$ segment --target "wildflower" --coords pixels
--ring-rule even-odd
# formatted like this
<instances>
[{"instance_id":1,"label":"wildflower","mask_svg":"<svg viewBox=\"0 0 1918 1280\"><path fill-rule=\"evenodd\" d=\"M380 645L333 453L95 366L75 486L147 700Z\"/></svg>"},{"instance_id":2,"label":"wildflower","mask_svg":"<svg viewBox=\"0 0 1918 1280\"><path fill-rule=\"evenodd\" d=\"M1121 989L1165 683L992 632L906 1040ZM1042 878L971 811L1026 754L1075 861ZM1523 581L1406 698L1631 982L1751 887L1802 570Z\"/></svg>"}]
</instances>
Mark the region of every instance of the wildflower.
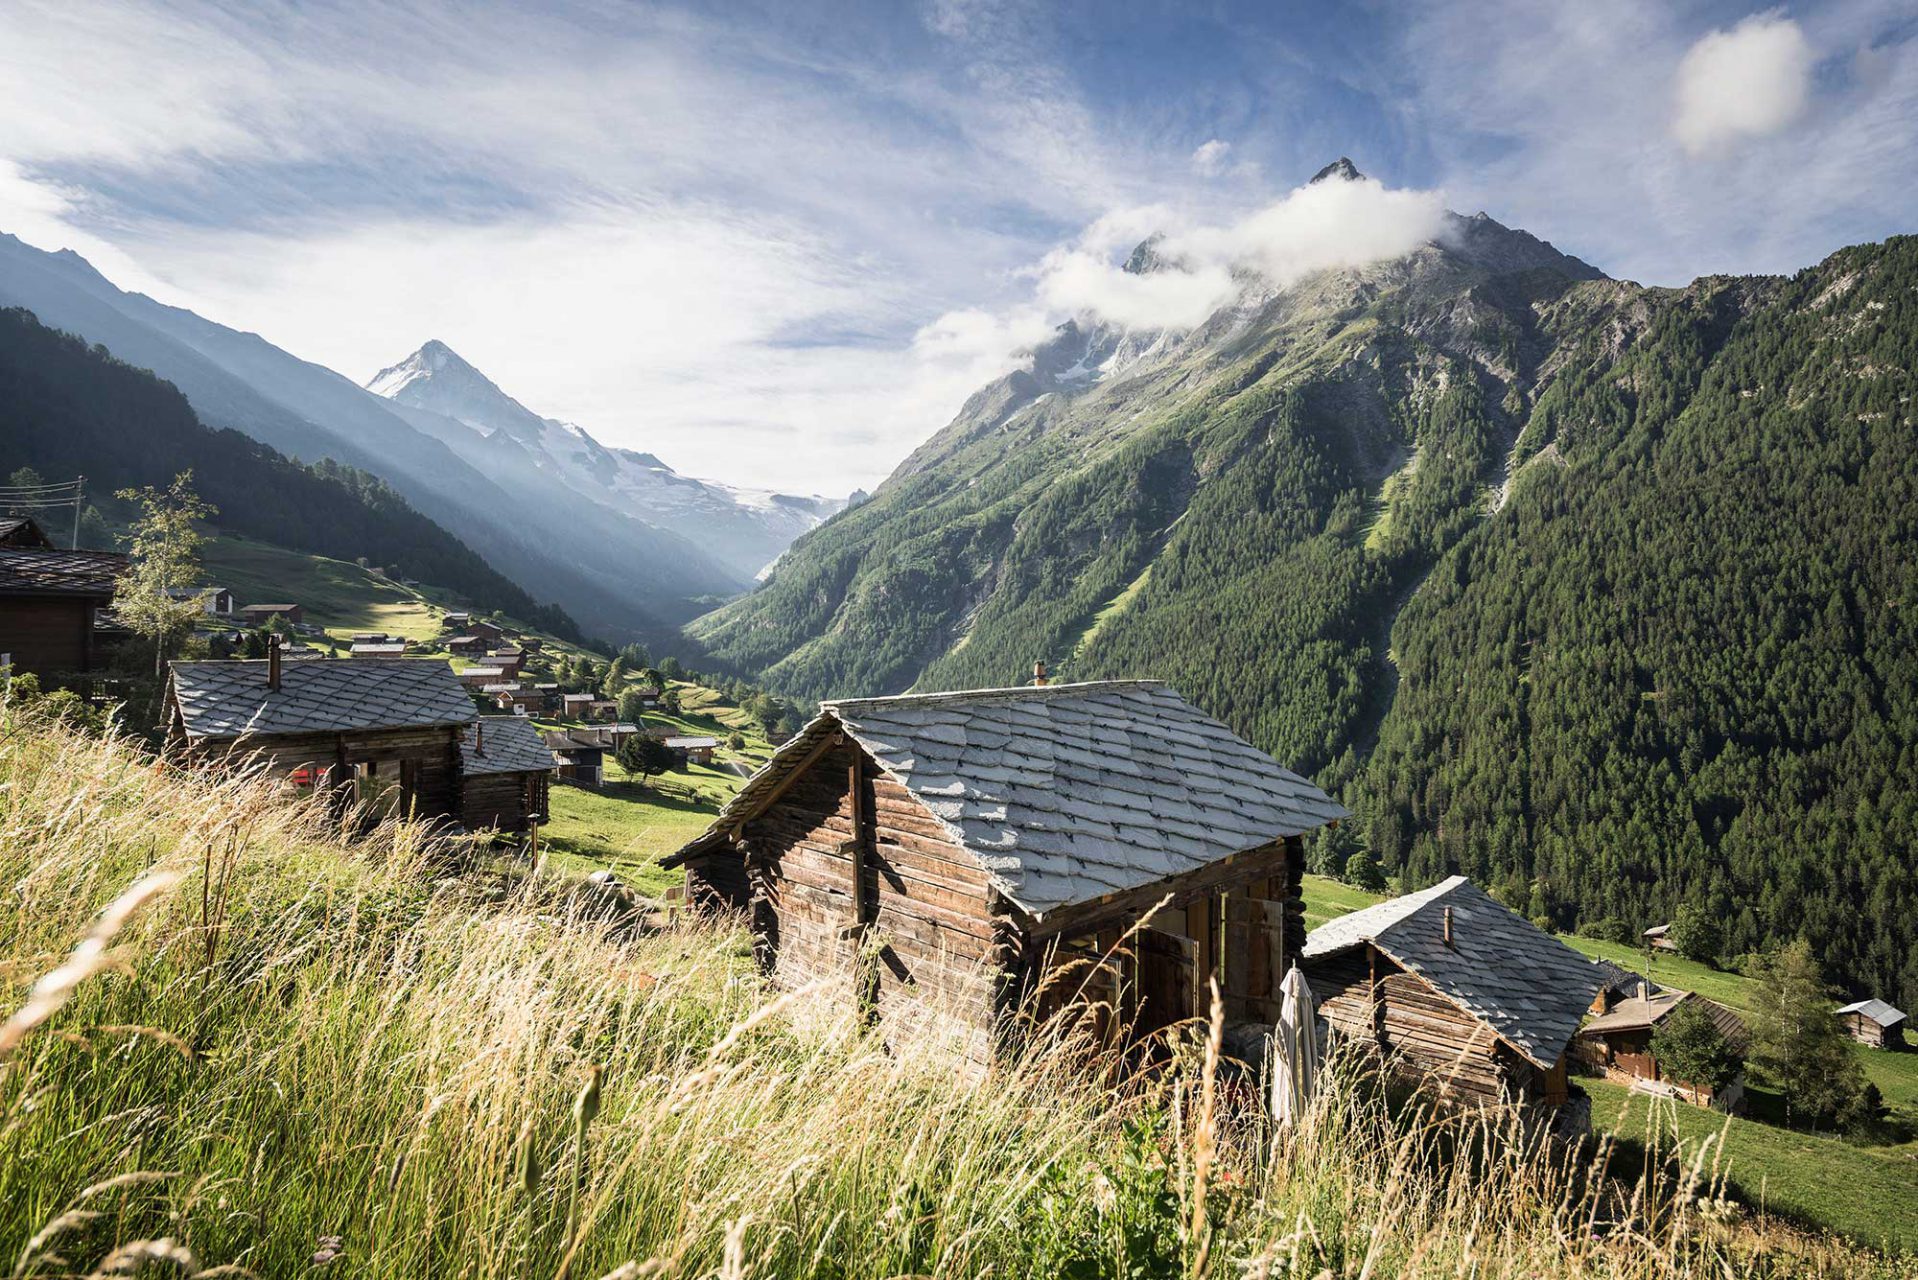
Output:
<instances>
[{"instance_id":1,"label":"wildflower","mask_svg":"<svg viewBox=\"0 0 1918 1280\"><path fill-rule=\"evenodd\" d=\"M1092 1177L1090 1184L1092 1199L1098 1214L1105 1215L1112 1213L1117 1208L1117 1194L1109 1178L1102 1172L1098 1172Z\"/></svg>"}]
</instances>

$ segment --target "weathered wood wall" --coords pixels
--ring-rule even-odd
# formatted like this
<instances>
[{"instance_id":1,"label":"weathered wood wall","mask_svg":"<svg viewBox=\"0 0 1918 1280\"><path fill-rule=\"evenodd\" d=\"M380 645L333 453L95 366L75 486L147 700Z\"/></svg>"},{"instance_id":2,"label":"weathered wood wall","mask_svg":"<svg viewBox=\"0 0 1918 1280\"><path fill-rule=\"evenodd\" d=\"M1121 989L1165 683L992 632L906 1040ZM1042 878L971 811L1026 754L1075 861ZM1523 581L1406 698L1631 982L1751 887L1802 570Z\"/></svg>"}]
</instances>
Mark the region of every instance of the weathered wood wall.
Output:
<instances>
[{"instance_id":1,"label":"weathered wood wall","mask_svg":"<svg viewBox=\"0 0 1918 1280\"><path fill-rule=\"evenodd\" d=\"M461 821L471 830L493 828L508 832L522 832L533 822L547 820L548 774L539 773L492 773L464 776L462 783Z\"/></svg>"},{"instance_id":2,"label":"weathered wood wall","mask_svg":"<svg viewBox=\"0 0 1918 1280\"><path fill-rule=\"evenodd\" d=\"M229 761L244 764L264 759L272 772L284 775L306 767L330 774L330 784L345 784L354 766L371 762L383 776L399 778L402 765L410 764L413 812L422 817L460 817L459 726L428 727L285 735L259 735L239 740L191 744L186 750L188 758L205 762Z\"/></svg>"},{"instance_id":3,"label":"weathered wood wall","mask_svg":"<svg viewBox=\"0 0 1918 1280\"><path fill-rule=\"evenodd\" d=\"M33 598L0 596L0 653L10 653L16 670L43 674L89 670L93 664L91 637L93 610L104 601L87 598Z\"/></svg>"},{"instance_id":4,"label":"weathered wood wall","mask_svg":"<svg viewBox=\"0 0 1918 1280\"><path fill-rule=\"evenodd\" d=\"M1508 1093L1515 1099L1541 1099L1564 1092L1563 1063L1552 1073L1541 1072L1499 1040L1495 1033L1418 976L1408 972L1371 947L1358 947L1307 963L1305 973L1323 1015L1338 1034L1375 1045L1404 1077L1435 1086L1443 1093L1477 1101L1496 1102Z\"/></svg>"}]
</instances>

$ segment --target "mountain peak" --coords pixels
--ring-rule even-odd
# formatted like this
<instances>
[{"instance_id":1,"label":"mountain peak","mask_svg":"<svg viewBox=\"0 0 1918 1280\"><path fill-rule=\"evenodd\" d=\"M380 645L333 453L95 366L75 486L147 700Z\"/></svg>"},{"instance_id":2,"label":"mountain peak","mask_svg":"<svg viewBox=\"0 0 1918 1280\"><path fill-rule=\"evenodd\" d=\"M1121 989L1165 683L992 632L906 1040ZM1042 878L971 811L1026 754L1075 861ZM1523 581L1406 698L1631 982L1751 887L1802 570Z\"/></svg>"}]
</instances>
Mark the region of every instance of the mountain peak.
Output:
<instances>
[{"instance_id":1,"label":"mountain peak","mask_svg":"<svg viewBox=\"0 0 1918 1280\"><path fill-rule=\"evenodd\" d=\"M1360 181L1365 177L1348 157L1342 156L1335 161L1324 166L1313 176L1308 185L1335 178L1345 181Z\"/></svg>"}]
</instances>

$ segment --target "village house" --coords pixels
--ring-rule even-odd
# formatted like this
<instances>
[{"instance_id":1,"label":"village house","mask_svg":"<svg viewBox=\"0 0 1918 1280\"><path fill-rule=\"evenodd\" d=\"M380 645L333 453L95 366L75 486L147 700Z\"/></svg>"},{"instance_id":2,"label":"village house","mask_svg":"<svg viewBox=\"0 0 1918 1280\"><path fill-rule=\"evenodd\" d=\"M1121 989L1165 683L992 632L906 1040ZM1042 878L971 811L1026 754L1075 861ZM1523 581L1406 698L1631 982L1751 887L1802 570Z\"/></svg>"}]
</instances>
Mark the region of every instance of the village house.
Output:
<instances>
[{"instance_id":1,"label":"village house","mask_svg":"<svg viewBox=\"0 0 1918 1280\"><path fill-rule=\"evenodd\" d=\"M507 683L504 671L494 666L470 666L457 673L461 683L471 689L484 691L488 686Z\"/></svg>"},{"instance_id":2,"label":"village house","mask_svg":"<svg viewBox=\"0 0 1918 1280\"><path fill-rule=\"evenodd\" d=\"M595 699L594 695L589 693L565 693L560 698L562 714L570 718L584 718L590 705Z\"/></svg>"},{"instance_id":3,"label":"village house","mask_svg":"<svg viewBox=\"0 0 1918 1280\"><path fill-rule=\"evenodd\" d=\"M219 587L169 588L166 593L168 597L177 601L196 601L206 615L221 618L230 617L234 611L235 603L231 590Z\"/></svg>"},{"instance_id":4,"label":"village house","mask_svg":"<svg viewBox=\"0 0 1918 1280\"><path fill-rule=\"evenodd\" d=\"M545 699L537 690L515 683L500 690L493 695L498 706L516 716L523 717L538 713Z\"/></svg>"},{"instance_id":5,"label":"village house","mask_svg":"<svg viewBox=\"0 0 1918 1280\"><path fill-rule=\"evenodd\" d=\"M457 819L460 808L460 734L477 716L471 699L443 661L408 659L284 662L276 644L266 660L173 662L165 696L167 753L186 762L266 763L270 771L297 786L314 786L330 792L342 807L356 799L377 812L395 811Z\"/></svg>"},{"instance_id":6,"label":"village house","mask_svg":"<svg viewBox=\"0 0 1918 1280\"><path fill-rule=\"evenodd\" d=\"M264 626L277 616L290 625L297 626L303 622L303 611L301 606L295 603L264 603L244 606L239 610L247 626Z\"/></svg>"},{"instance_id":7,"label":"village house","mask_svg":"<svg viewBox=\"0 0 1918 1280\"><path fill-rule=\"evenodd\" d=\"M1154 681L1115 681L830 702L752 778L703 834L663 862L686 868L688 901L697 907L747 907L761 969L783 988L821 982L829 996L905 1035L934 1029L980 1060L988 1056L1019 1010L1045 1014L1085 992L1103 1033L1149 1034L1208 1012L1207 979L1219 979L1227 1020L1271 1022L1278 1014L1282 976L1303 943L1301 835L1346 815L1327 795Z\"/></svg>"},{"instance_id":8,"label":"village house","mask_svg":"<svg viewBox=\"0 0 1918 1280\"><path fill-rule=\"evenodd\" d=\"M1572 1045L1572 1058L1607 1077L1630 1085L1637 1091L1669 1096L1726 1111L1742 1110L1744 1093L1743 1074L1716 1092L1707 1084L1674 1078L1657 1060L1653 1039L1659 1027L1682 1004L1703 1007L1734 1050L1743 1055L1750 1037L1742 1020L1729 1008L1689 992L1660 987L1640 979L1627 994L1618 994L1617 984L1609 984L1600 996L1596 1016L1581 1029Z\"/></svg>"},{"instance_id":9,"label":"village house","mask_svg":"<svg viewBox=\"0 0 1918 1280\"><path fill-rule=\"evenodd\" d=\"M485 642L478 636L457 636L444 641L444 646L450 655L472 658L477 657L484 652Z\"/></svg>"},{"instance_id":10,"label":"village house","mask_svg":"<svg viewBox=\"0 0 1918 1280\"><path fill-rule=\"evenodd\" d=\"M682 761L707 765L712 763L719 739L708 736L675 735L664 738L664 745L678 754Z\"/></svg>"},{"instance_id":11,"label":"village house","mask_svg":"<svg viewBox=\"0 0 1918 1280\"><path fill-rule=\"evenodd\" d=\"M471 621L465 629L466 634L480 638L489 646L497 645L503 634L502 629L494 624L482 621Z\"/></svg>"},{"instance_id":12,"label":"village house","mask_svg":"<svg viewBox=\"0 0 1918 1280\"><path fill-rule=\"evenodd\" d=\"M529 656L538 654L543 650L544 642L539 636L521 636L517 641L519 647Z\"/></svg>"},{"instance_id":13,"label":"village house","mask_svg":"<svg viewBox=\"0 0 1918 1280\"><path fill-rule=\"evenodd\" d=\"M463 611L453 611L443 615L441 622L442 630L463 632L471 623L471 614Z\"/></svg>"},{"instance_id":14,"label":"village house","mask_svg":"<svg viewBox=\"0 0 1918 1280\"><path fill-rule=\"evenodd\" d=\"M1645 929L1641 935L1645 946L1649 950L1674 954L1678 951L1676 944L1670 936L1670 924L1661 924Z\"/></svg>"},{"instance_id":15,"label":"village house","mask_svg":"<svg viewBox=\"0 0 1918 1280\"><path fill-rule=\"evenodd\" d=\"M556 714L561 711L560 688L558 682L536 682L533 687L540 694L541 702L538 710L543 714Z\"/></svg>"},{"instance_id":16,"label":"village house","mask_svg":"<svg viewBox=\"0 0 1918 1280\"><path fill-rule=\"evenodd\" d=\"M1305 943L1303 969L1323 1015L1336 1035L1375 1047L1396 1074L1466 1106L1510 1102L1555 1109L1568 1101L1567 1048L1606 978L1589 960L1493 900L1463 876L1453 876L1435 886L1334 919L1313 932ZM1569 1117L1569 1128L1583 1130L1586 1117Z\"/></svg>"},{"instance_id":17,"label":"village house","mask_svg":"<svg viewBox=\"0 0 1918 1280\"><path fill-rule=\"evenodd\" d=\"M461 817L468 830L496 829L502 832L522 832L549 819L549 783L557 765L538 730L521 716L481 717L465 730L461 745L462 777Z\"/></svg>"},{"instance_id":18,"label":"village house","mask_svg":"<svg viewBox=\"0 0 1918 1280\"><path fill-rule=\"evenodd\" d=\"M0 548L0 665L46 675L92 671L101 666L106 648L126 633L115 625L107 607L128 564L124 556L105 552Z\"/></svg>"},{"instance_id":19,"label":"village house","mask_svg":"<svg viewBox=\"0 0 1918 1280\"><path fill-rule=\"evenodd\" d=\"M1882 1000L1873 998L1851 1003L1835 1011L1841 1025L1852 1038L1862 1044L1881 1049L1896 1049L1904 1047L1904 1025L1908 1015Z\"/></svg>"},{"instance_id":20,"label":"village house","mask_svg":"<svg viewBox=\"0 0 1918 1280\"><path fill-rule=\"evenodd\" d=\"M485 656L484 660L488 665L500 668L510 676L515 678L520 674L524 659L523 652L516 648L494 649Z\"/></svg>"},{"instance_id":21,"label":"village house","mask_svg":"<svg viewBox=\"0 0 1918 1280\"><path fill-rule=\"evenodd\" d=\"M618 705L616 701L605 699L594 699L587 703L583 714L585 719L596 722L610 722L617 719Z\"/></svg>"},{"instance_id":22,"label":"village house","mask_svg":"<svg viewBox=\"0 0 1918 1280\"><path fill-rule=\"evenodd\" d=\"M603 786L605 744L595 731L563 730L542 731L542 739L558 763L557 775L561 780L594 787Z\"/></svg>"},{"instance_id":23,"label":"village house","mask_svg":"<svg viewBox=\"0 0 1918 1280\"><path fill-rule=\"evenodd\" d=\"M0 547L9 548L52 550L56 547L38 523L30 517L0 517Z\"/></svg>"},{"instance_id":24,"label":"village house","mask_svg":"<svg viewBox=\"0 0 1918 1280\"><path fill-rule=\"evenodd\" d=\"M0 543L0 660L16 670L47 674L93 671L102 661L99 614L109 606L120 578L128 571L127 557L110 552L55 549L33 520L21 518L9 523L6 543Z\"/></svg>"}]
</instances>

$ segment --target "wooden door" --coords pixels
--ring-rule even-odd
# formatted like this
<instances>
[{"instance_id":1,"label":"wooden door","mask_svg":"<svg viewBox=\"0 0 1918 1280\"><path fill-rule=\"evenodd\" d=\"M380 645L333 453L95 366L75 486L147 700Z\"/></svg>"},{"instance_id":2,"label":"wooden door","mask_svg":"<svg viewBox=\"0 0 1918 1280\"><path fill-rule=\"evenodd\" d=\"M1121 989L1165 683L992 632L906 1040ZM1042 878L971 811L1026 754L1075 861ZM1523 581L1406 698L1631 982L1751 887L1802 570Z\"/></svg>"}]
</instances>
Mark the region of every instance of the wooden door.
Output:
<instances>
[{"instance_id":1,"label":"wooden door","mask_svg":"<svg viewBox=\"0 0 1918 1280\"><path fill-rule=\"evenodd\" d=\"M1285 903L1235 892L1225 895L1221 989L1227 1019L1275 1022L1279 1015L1282 985L1287 961L1284 948Z\"/></svg>"},{"instance_id":2,"label":"wooden door","mask_svg":"<svg viewBox=\"0 0 1918 1280\"><path fill-rule=\"evenodd\" d=\"M1200 947L1193 938L1146 927L1136 936L1138 1011L1134 1034L1143 1037L1198 1015L1203 1002L1199 992L1205 976L1200 963Z\"/></svg>"}]
</instances>

